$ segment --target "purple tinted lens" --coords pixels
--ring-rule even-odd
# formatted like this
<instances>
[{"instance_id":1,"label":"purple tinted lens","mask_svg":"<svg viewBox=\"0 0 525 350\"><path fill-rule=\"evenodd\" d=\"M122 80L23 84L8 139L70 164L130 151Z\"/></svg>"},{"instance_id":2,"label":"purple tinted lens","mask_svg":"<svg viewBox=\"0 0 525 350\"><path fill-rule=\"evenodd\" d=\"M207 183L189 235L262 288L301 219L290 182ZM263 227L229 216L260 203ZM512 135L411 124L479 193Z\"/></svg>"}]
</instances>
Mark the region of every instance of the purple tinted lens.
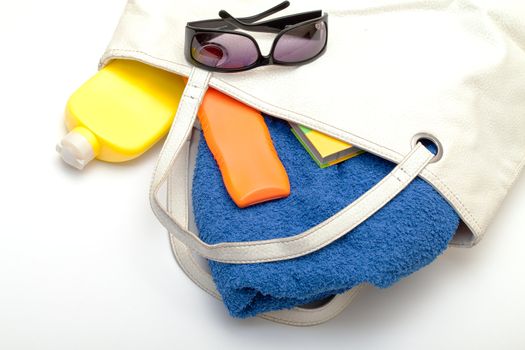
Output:
<instances>
[{"instance_id":1,"label":"purple tinted lens","mask_svg":"<svg viewBox=\"0 0 525 350\"><path fill-rule=\"evenodd\" d=\"M273 55L274 59L277 61L285 63L295 63L307 60L313 58L321 52L325 46L327 38L327 32L326 25L324 21L313 22L290 30L286 32L281 36L276 44Z\"/></svg>"},{"instance_id":2,"label":"purple tinted lens","mask_svg":"<svg viewBox=\"0 0 525 350\"><path fill-rule=\"evenodd\" d=\"M258 50L254 42L245 36L228 33L198 33L193 38L191 48L192 57L198 62L207 66L215 68L228 69L237 69L249 67L256 62L259 56Z\"/></svg>"}]
</instances>

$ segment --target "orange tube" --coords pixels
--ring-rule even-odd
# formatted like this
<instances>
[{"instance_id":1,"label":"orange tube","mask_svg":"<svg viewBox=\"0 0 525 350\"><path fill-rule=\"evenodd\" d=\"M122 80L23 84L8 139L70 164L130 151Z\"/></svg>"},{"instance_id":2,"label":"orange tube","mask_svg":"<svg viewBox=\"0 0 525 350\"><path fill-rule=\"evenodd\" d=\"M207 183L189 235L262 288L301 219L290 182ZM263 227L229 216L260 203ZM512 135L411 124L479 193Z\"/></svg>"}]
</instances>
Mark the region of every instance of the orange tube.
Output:
<instances>
[{"instance_id":1,"label":"orange tube","mask_svg":"<svg viewBox=\"0 0 525 350\"><path fill-rule=\"evenodd\" d=\"M205 95L198 114L206 142L219 166L226 189L234 202L241 208L263 202L288 196L290 192L289 179L273 145L268 129L261 114L252 108L216 90L209 88Z\"/></svg>"}]
</instances>

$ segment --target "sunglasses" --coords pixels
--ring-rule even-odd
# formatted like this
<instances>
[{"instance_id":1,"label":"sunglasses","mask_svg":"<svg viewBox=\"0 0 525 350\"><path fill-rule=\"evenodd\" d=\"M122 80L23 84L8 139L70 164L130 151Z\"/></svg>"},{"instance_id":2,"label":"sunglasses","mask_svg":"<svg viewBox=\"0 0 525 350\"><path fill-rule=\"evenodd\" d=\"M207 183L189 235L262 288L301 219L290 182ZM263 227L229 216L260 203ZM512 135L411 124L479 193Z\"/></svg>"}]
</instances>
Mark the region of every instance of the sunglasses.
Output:
<instances>
[{"instance_id":1,"label":"sunglasses","mask_svg":"<svg viewBox=\"0 0 525 350\"><path fill-rule=\"evenodd\" d=\"M219 13L220 19L205 20L186 23L185 54L188 61L201 68L213 71L224 72L239 72L270 64L287 65L298 65L307 63L316 59L326 50L328 30L327 26L328 16L320 10L285 16L260 22L259 21L286 8L291 4L287 0L278 5L257 15L241 18L235 18L223 9ZM255 39L244 32L236 31L238 29L254 32L277 33L268 56L263 56Z\"/></svg>"}]
</instances>

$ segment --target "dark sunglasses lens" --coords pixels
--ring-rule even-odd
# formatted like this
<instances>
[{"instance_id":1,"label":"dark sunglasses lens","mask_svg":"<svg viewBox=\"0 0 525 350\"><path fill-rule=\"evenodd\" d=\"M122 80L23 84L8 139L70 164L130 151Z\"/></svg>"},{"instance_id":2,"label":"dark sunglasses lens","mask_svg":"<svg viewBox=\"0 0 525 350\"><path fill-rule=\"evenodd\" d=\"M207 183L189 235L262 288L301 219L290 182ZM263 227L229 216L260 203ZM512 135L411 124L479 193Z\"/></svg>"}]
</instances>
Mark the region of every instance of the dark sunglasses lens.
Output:
<instances>
[{"instance_id":1,"label":"dark sunglasses lens","mask_svg":"<svg viewBox=\"0 0 525 350\"><path fill-rule=\"evenodd\" d=\"M326 25L324 21L313 22L290 30L286 32L281 36L276 44L273 55L275 60L284 63L295 63L304 61L312 58L319 54L324 48L327 38L327 32Z\"/></svg>"},{"instance_id":2,"label":"dark sunglasses lens","mask_svg":"<svg viewBox=\"0 0 525 350\"><path fill-rule=\"evenodd\" d=\"M193 58L198 62L209 67L224 69L239 69L248 67L254 64L257 60L259 56L257 48L254 42L245 36L228 33L197 33L193 38L191 46L191 53Z\"/></svg>"}]
</instances>

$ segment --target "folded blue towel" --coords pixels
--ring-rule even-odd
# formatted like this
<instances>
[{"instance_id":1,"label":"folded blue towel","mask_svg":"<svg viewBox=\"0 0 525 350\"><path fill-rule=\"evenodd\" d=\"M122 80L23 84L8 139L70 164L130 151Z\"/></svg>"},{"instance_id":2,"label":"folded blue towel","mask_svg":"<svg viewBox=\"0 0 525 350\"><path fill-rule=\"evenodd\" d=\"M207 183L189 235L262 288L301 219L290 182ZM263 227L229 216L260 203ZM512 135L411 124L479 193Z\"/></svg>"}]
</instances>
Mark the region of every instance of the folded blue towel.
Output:
<instances>
[{"instance_id":1,"label":"folded blue towel","mask_svg":"<svg viewBox=\"0 0 525 350\"><path fill-rule=\"evenodd\" d=\"M256 264L229 264L210 261L211 273L229 311L233 317L248 317L263 312L288 308L315 301L334 294L341 293L365 281L379 287L386 287L433 261L447 246L459 223L458 216L451 206L427 183L417 177L402 193L353 231L323 249L302 257L284 261ZM257 240L292 236L302 232L330 217L355 200L390 172L395 164L368 153L322 170L317 166L291 132L288 123L271 117L265 117L276 149L288 173L291 185L291 195L287 198L265 203L242 209L238 208L230 198L224 187L219 169L203 138L199 145L192 192L194 211L197 226L203 240L210 243Z\"/></svg>"}]
</instances>

